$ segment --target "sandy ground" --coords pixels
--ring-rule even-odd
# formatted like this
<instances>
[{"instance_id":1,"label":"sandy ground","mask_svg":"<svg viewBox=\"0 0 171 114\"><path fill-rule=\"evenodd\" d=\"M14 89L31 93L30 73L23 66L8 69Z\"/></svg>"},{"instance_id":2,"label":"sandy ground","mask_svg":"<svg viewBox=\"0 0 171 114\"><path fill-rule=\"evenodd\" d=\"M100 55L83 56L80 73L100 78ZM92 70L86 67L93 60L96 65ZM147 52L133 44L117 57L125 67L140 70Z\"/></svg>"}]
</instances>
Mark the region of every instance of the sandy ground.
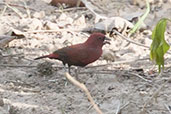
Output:
<instances>
[{"instance_id":1,"label":"sandy ground","mask_svg":"<svg viewBox=\"0 0 171 114\"><path fill-rule=\"evenodd\" d=\"M65 73L62 63L58 61L46 59L35 61L33 59L38 56L48 54L61 47L85 41L88 35L82 32L72 31L74 29L81 29L89 25L94 23L95 17L90 11L84 8L67 10L56 7L50 5L48 0L11 0L6 0L11 4L16 4L15 8L18 10L19 14L15 13L12 9L8 8L3 12L5 6L4 4L0 4L0 36L14 29L16 29L26 33L26 38L18 39L12 41L4 48L0 50L0 114L95 114L97 113L93 108L83 91L69 82L64 75ZM99 60L89 65L85 68L79 68L78 80L86 85L92 96L95 101L104 114L171 114L171 80L169 80L171 74L170 71L170 54L166 54L166 70L160 75L157 74L157 68L149 59L149 49L130 43L117 36L115 38L111 38L111 44L103 47L104 53ZM166 3L151 3L151 11L145 22L145 30L136 33L133 38L134 41L150 46L151 41L150 37L152 28L161 17L166 17L171 18L171 3L166 0ZM126 19L135 17L140 13L145 12L144 3L139 3L140 6L132 5L127 1L117 2L117 0L105 0L107 1L95 2L109 13L100 12L99 14L110 17L115 16L119 16ZM68 29L64 31L48 32L39 32L33 33L34 30L54 30L58 29ZM170 32L171 28L169 23L166 33L166 38L170 44L171 33ZM72 71L71 75L75 77L75 67L72 67L71 71ZM27 4L29 10L23 9L24 3L23 1ZM119 108L120 112L116 113ZM0 0L0 3L4 2Z\"/></svg>"}]
</instances>

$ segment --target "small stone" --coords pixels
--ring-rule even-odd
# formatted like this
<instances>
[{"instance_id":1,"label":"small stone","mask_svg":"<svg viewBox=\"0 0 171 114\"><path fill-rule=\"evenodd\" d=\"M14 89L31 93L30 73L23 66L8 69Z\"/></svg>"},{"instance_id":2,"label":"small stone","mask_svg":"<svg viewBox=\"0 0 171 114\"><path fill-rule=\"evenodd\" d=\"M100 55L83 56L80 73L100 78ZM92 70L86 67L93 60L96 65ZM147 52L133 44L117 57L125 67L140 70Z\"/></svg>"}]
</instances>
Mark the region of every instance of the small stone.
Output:
<instances>
[{"instance_id":1,"label":"small stone","mask_svg":"<svg viewBox=\"0 0 171 114\"><path fill-rule=\"evenodd\" d=\"M74 22L75 25L80 26L83 28L87 27L86 26L85 16L81 15L83 16L80 17L76 20Z\"/></svg>"},{"instance_id":2,"label":"small stone","mask_svg":"<svg viewBox=\"0 0 171 114\"><path fill-rule=\"evenodd\" d=\"M66 20L67 16L65 13L62 13L58 19L61 20Z\"/></svg>"},{"instance_id":3,"label":"small stone","mask_svg":"<svg viewBox=\"0 0 171 114\"><path fill-rule=\"evenodd\" d=\"M114 62L117 57L113 51L109 50L103 50L102 58L107 61L111 61Z\"/></svg>"},{"instance_id":4,"label":"small stone","mask_svg":"<svg viewBox=\"0 0 171 114\"><path fill-rule=\"evenodd\" d=\"M144 96L148 94L146 91L140 91L139 95L140 94L142 96Z\"/></svg>"},{"instance_id":5,"label":"small stone","mask_svg":"<svg viewBox=\"0 0 171 114\"><path fill-rule=\"evenodd\" d=\"M43 27L42 22L38 19L34 18L28 26L29 26L29 30L41 30Z\"/></svg>"},{"instance_id":6,"label":"small stone","mask_svg":"<svg viewBox=\"0 0 171 114\"><path fill-rule=\"evenodd\" d=\"M58 25L55 23L53 23L49 21L47 21L46 24L46 29L49 30L55 30L59 29Z\"/></svg>"},{"instance_id":7,"label":"small stone","mask_svg":"<svg viewBox=\"0 0 171 114\"><path fill-rule=\"evenodd\" d=\"M45 12L43 11L39 11L41 12L35 12L33 15L34 19L35 18L41 19L45 17Z\"/></svg>"}]
</instances>

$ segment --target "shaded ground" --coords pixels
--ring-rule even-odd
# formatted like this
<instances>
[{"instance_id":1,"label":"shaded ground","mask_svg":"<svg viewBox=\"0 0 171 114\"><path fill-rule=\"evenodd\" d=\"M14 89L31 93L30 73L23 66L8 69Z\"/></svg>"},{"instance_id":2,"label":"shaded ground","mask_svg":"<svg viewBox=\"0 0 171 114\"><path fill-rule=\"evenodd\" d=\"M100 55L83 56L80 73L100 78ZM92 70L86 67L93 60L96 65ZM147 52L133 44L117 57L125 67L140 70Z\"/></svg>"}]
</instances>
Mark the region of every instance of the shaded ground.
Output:
<instances>
[{"instance_id":1,"label":"shaded ground","mask_svg":"<svg viewBox=\"0 0 171 114\"><path fill-rule=\"evenodd\" d=\"M20 11L22 18L9 8L3 13L4 5L0 5L0 12L4 15L0 17L0 36L13 28L28 32L28 31L39 30L52 30L57 28L72 29L64 31L33 33L27 33L26 38L13 40L6 48L0 50L0 76L0 114L96 114L95 110L94 110L83 92L72 84L67 81L64 75L64 70L61 62L53 60L46 59L35 61L33 59L38 56L50 53L61 47L85 41L87 37L85 33L72 31L74 29L80 29L85 27L94 22L94 17L91 12L84 8L81 10L73 9L70 11L60 10L56 7L50 6L47 1L30 0L26 2L29 8L30 14L32 18L28 18L27 10L20 7L15 7ZM144 114L169 114L169 109L171 112L171 80L169 80L170 76L170 54L166 54L166 71L160 76L158 76L156 68L149 59L149 49L132 44L129 44L124 40L118 37L112 38L111 45L104 46L104 55L99 60L85 68L81 68L78 76L79 80L85 84L89 90L95 101L99 106L102 111L106 114L114 114L120 106L122 114L137 114L142 113L143 107L146 105ZM166 17L171 18L171 7L170 9L171 4L168 0L166 3L152 3L152 10L145 22L145 30L142 32L138 32L134 37L134 41L144 44L149 46L151 42L150 38L152 27L162 17ZM107 9L108 13L99 12L101 15L112 16L120 16L127 19L132 18L138 13L146 11L142 2L139 7L131 4L127 1L119 2L107 0L106 3L100 2L95 2L103 8ZM166 32L166 37L169 43L171 36L170 32L171 28L169 25ZM24 6L22 1L16 0L10 1L11 4L16 4L19 6ZM48 69L45 70L44 64L50 66L53 62L52 70ZM76 75L73 67L72 72L72 76Z\"/></svg>"}]
</instances>

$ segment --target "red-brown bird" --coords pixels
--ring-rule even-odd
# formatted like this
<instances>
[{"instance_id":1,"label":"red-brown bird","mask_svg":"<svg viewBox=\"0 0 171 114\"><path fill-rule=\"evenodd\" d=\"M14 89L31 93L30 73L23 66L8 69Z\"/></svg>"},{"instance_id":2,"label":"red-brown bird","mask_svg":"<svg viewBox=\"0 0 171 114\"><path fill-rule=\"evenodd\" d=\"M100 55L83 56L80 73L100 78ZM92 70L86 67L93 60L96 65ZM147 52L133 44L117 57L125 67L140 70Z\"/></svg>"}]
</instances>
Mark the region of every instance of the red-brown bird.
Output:
<instances>
[{"instance_id":1,"label":"red-brown bird","mask_svg":"<svg viewBox=\"0 0 171 114\"><path fill-rule=\"evenodd\" d=\"M35 59L35 60L45 58L56 59L62 61L65 67L65 64L68 64L69 71L70 73L70 66L74 65L75 66L79 66L83 67L90 63L91 63L97 60L102 54L102 48L104 44L109 43L109 42L105 40L110 40L109 38L105 37L105 35L101 33L92 33L89 38L83 43L73 45L62 48L55 51L51 54L43 56L36 58Z\"/></svg>"}]
</instances>

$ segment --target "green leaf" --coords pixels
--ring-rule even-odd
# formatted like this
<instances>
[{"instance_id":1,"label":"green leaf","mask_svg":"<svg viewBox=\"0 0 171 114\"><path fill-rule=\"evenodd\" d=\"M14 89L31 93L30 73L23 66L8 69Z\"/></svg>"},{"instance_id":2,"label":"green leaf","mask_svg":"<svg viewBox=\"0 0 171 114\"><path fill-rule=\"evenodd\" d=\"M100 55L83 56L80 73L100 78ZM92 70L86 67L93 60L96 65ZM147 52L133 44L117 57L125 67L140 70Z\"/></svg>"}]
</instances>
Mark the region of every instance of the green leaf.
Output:
<instances>
[{"instance_id":1,"label":"green leaf","mask_svg":"<svg viewBox=\"0 0 171 114\"><path fill-rule=\"evenodd\" d=\"M135 33L135 32L142 24L145 19L148 15L150 11L150 5L148 0L146 0L146 4L147 8L145 13L144 14L138 21L135 25L131 30L129 33L130 33L130 35L134 33Z\"/></svg>"},{"instance_id":2,"label":"green leaf","mask_svg":"<svg viewBox=\"0 0 171 114\"><path fill-rule=\"evenodd\" d=\"M165 69L164 68L164 54L168 51L170 47L168 43L166 41L164 35L167 23L167 20L171 21L168 19L164 18L162 19L158 22L156 26L152 32L152 36L151 36L153 41L152 42L150 49L150 56L151 60L155 61L158 66L159 72L159 73L161 72L161 68Z\"/></svg>"}]
</instances>

